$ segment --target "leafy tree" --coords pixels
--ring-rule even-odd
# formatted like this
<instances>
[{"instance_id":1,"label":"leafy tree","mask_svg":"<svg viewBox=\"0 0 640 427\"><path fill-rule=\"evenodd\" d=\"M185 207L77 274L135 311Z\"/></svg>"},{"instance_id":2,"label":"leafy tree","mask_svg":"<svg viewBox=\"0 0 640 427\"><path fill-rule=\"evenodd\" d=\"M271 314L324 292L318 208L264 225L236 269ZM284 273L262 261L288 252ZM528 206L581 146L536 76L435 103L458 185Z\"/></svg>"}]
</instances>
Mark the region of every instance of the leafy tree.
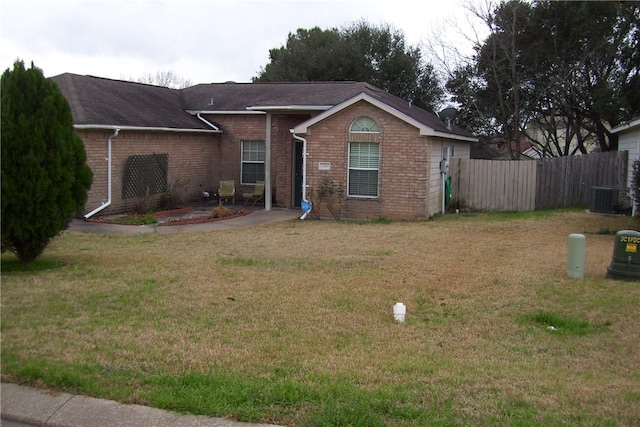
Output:
<instances>
[{"instance_id":1,"label":"leafy tree","mask_svg":"<svg viewBox=\"0 0 640 427\"><path fill-rule=\"evenodd\" d=\"M120 76L120 80L128 81L163 87L174 89L181 89L189 87L193 84L191 80L180 76L171 71L157 71L154 73L148 73L138 77L122 75Z\"/></svg>"},{"instance_id":2,"label":"leafy tree","mask_svg":"<svg viewBox=\"0 0 640 427\"><path fill-rule=\"evenodd\" d=\"M251 79L255 82L320 81L331 81L340 80L343 73L352 73L351 69L343 69L348 62L345 64L346 47L342 43L337 29L321 30L318 26L308 30L299 28L295 34L289 33L286 46L269 50L270 63L263 68L258 76Z\"/></svg>"},{"instance_id":3,"label":"leafy tree","mask_svg":"<svg viewBox=\"0 0 640 427\"><path fill-rule=\"evenodd\" d=\"M295 34L289 34L286 46L269 50L270 61L252 81L257 82L310 81L360 81L367 82L433 112L441 102L444 92L440 85L432 65L423 62L420 49L407 46L403 33L388 26L373 27L362 21L340 30L334 28L325 30L315 27L309 30L299 28Z\"/></svg>"},{"instance_id":4,"label":"leafy tree","mask_svg":"<svg viewBox=\"0 0 640 427\"><path fill-rule=\"evenodd\" d=\"M493 140L496 136L509 147L512 158L519 158L523 131L528 121L526 105L528 98L529 59L523 47L535 43L530 34L523 30L531 16L531 4L517 0L501 4L491 11L479 16L491 31L486 40L475 48L476 52L473 60L455 70L447 83L447 89L454 94L453 101L460 104L462 113L459 119L466 119L470 121L468 128L485 136L485 140Z\"/></svg>"},{"instance_id":5,"label":"leafy tree","mask_svg":"<svg viewBox=\"0 0 640 427\"><path fill-rule=\"evenodd\" d=\"M191 79L180 77L171 71L158 71L154 74L149 73L144 76L137 79L137 82L142 83L170 88L178 89L182 89L192 85Z\"/></svg>"},{"instance_id":6,"label":"leafy tree","mask_svg":"<svg viewBox=\"0 0 640 427\"><path fill-rule=\"evenodd\" d=\"M2 75L0 83L1 107L1 179L2 196L1 200L2 250L8 250L16 254L19 260L24 263L35 260L44 250L51 239L68 226L73 214L80 211L87 199L87 192L92 182L92 173L86 162L86 155L83 142L75 133L70 107L55 82L44 77L42 71L32 64L30 69L25 69L24 62L16 61L13 70L7 69Z\"/></svg>"},{"instance_id":7,"label":"leafy tree","mask_svg":"<svg viewBox=\"0 0 640 427\"><path fill-rule=\"evenodd\" d=\"M539 96L543 102L536 106L535 124L542 129L551 128L545 149L560 155L567 155L577 151L587 152L587 138L594 140L598 151L617 150L617 136L610 133L610 128L640 111L637 99L638 88L638 73L640 69L639 38L640 2L578 2L571 4L563 2L539 2L534 9L536 16L535 27L528 31L539 33L539 72L534 82L539 93L545 92L554 96ZM552 127L556 121L562 122L565 131L564 146L553 140L556 136ZM551 139L555 144L548 144Z\"/></svg>"},{"instance_id":8,"label":"leafy tree","mask_svg":"<svg viewBox=\"0 0 640 427\"><path fill-rule=\"evenodd\" d=\"M510 0L499 4L489 11L477 14L489 28L489 36L476 46L476 52L469 64L460 67L450 76L447 86L464 112L461 117L476 117L470 122L487 137L497 135L516 146L522 136L527 136L544 156L567 155L588 151L588 140L593 140L600 151L616 150L618 139L607 130L622 121L632 118L640 112L639 92L640 88L640 2L570 2L542 1L530 3L519 0Z\"/></svg>"}]
</instances>

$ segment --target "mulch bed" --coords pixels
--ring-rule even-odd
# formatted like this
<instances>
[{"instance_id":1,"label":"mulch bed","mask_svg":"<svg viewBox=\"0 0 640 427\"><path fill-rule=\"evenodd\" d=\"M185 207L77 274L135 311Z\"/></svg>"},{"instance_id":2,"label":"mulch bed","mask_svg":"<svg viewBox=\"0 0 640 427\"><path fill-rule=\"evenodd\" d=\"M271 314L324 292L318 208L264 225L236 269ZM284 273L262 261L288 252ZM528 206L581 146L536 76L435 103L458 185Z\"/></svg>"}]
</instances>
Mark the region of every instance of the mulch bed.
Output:
<instances>
[{"instance_id":1,"label":"mulch bed","mask_svg":"<svg viewBox=\"0 0 640 427\"><path fill-rule=\"evenodd\" d=\"M213 222L217 221L230 219L247 215L252 212L244 210L240 210L231 215L223 217L219 217L215 218L208 215L205 215L179 219L175 218L169 219L158 223L159 226L187 225Z\"/></svg>"},{"instance_id":2,"label":"mulch bed","mask_svg":"<svg viewBox=\"0 0 640 427\"><path fill-rule=\"evenodd\" d=\"M159 217L173 214L186 213L193 211L193 208L189 207L184 207L186 208L181 208L170 210L168 210L152 213L152 216L157 217Z\"/></svg>"},{"instance_id":3,"label":"mulch bed","mask_svg":"<svg viewBox=\"0 0 640 427\"><path fill-rule=\"evenodd\" d=\"M188 207L185 208L157 212L150 214L154 217L158 218L156 225L161 226L185 225L206 223L235 218L250 214L252 212L244 209L233 212L233 214L223 217L211 217L208 213L182 218L170 218L163 220L159 218L166 216L192 212L195 209ZM122 216L116 217L99 217L86 219L89 222L123 225L140 225L139 223L126 221L126 217L134 214L123 214Z\"/></svg>"}]
</instances>

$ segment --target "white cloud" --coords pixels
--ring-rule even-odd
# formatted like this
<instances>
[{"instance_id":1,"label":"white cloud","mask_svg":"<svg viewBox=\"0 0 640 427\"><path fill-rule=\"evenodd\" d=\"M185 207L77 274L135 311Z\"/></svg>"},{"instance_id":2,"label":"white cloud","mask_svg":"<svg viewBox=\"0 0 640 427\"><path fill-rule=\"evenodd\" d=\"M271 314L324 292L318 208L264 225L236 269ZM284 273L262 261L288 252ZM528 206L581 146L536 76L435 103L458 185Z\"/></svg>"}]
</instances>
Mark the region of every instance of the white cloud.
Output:
<instances>
[{"instance_id":1,"label":"white cloud","mask_svg":"<svg viewBox=\"0 0 640 427\"><path fill-rule=\"evenodd\" d=\"M1 11L0 58L3 69L10 68L17 58L28 64L32 61L49 76L67 72L114 78L135 78L158 71L169 71L193 82L250 81L268 62L269 49L285 45L288 33L295 33L298 28L339 28L363 19L373 25L388 24L403 31L410 45L417 46L431 36L436 27L462 13L461 0L450 0L446 2L428 2L372 0L157 0L61 0L54 2L43 0L2 0Z\"/></svg>"}]
</instances>

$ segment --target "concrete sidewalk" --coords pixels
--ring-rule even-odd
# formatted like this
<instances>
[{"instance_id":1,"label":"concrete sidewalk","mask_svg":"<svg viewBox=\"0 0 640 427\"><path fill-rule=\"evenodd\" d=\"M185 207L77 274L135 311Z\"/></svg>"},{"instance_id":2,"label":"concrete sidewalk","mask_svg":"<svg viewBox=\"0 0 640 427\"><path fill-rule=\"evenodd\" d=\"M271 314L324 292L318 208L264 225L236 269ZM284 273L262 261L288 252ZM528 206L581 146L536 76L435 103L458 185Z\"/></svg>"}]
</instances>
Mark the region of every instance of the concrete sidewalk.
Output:
<instances>
[{"instance_id":1,"label":"concrete sidewalk","mask_svg":"<svg viewBox=\"0 0 640 427\"><path fill-rule=\"evenodd\" d=\"M203 416L185 415L138 405L127 405L112 401L43 390L7 383L2 383L0 388L1 400L1 426L82 427L109 427L113 426L134 427L255 427L259 426L266 427L274 425L242 423L221 418L212 418Z\"/></svg>"}]
</instances>

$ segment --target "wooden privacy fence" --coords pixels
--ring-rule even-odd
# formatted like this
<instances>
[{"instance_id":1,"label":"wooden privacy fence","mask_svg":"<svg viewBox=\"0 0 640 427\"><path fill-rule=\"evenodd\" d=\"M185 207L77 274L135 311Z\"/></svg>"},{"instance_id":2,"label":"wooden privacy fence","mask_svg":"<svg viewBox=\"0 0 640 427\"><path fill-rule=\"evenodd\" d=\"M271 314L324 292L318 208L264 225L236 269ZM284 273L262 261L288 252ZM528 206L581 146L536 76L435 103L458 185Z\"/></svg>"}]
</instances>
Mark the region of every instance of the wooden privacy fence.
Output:
<instances>
[{"instance_id":1,"label":"wooden privacy fence","mask_svg":"<svg viewBox=\"0 0 640 427\"><path fill-rule=\"evenodd\" d=\"M449 170L451 178L451 206L466 209L482 211L529 211L535 209L536 168L536 161L501 161L462 159L453 157L450 162Z\"/></svg>"},{"instance_id":2,"label":"wooden privacy fence","mask_svg":"<svg viewBox=\"0 0 640 427\"><path fill-rule=\"evenodd\" d=\"M517 161L480 160L451 158L449 171L451 178L451 206L457 208L484 211L530 211L534 210L589 205L592 187L622 187L625 181L628 152L622 151L573 156Z\"/></svg>"},{"instance_id":3,"label":"wooden privacy fence","mask_svg":"<svg viewBox=\"0 0 640 427\"><path fill-rule=\"evenodd\" d=\"M548 158L536 160L537 166L536 195L535 209L546 209L589 205L591 200L593 187L616 187L621 189L625 188L628 151L596 153L585 155Z\"/></svg>"}]
</instances>

